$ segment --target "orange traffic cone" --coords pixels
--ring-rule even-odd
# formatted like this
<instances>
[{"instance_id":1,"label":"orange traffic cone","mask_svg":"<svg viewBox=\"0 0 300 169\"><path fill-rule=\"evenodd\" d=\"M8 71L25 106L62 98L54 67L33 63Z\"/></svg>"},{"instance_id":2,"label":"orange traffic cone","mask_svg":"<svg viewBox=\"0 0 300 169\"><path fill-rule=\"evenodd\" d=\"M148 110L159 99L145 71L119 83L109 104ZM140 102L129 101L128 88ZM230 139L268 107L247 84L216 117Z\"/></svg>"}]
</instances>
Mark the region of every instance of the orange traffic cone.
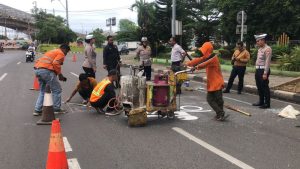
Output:
<instances>
[{"instance_id":1,"label":"orange traffic cone","mask_svg":"<svg viewBox=\"0 0 300 169\"><path fill-rule=\"evenodd\" d=\"M76 62L77 58L75 54L74 53L72 60L74 62Z\"/></svg>"},{"instance_id":2,"label":"orange traffic cone","mask_svg":"<svg viewBox=\"0 0 300 169\"><path fill-rule=\"evenodd\" d=\"M38 125L51 125L53 120L55 120L54 110L53 105L52 92L51 94L50 86L48 85L46 85L44 97L42 112L42 118L38 121L37 122Z\"/></svg>"},{"instance_id":3,"label":"orange traffic cone","mask_svg":"<svg viewBox=\"0 0 300 169\"><path fill-rule=\"evenodd\" d=\"M30 88L30 90L34 90L38 91L39 89L39 84L38 79L35 75L34 79L33 88Z\"/></svg>"},{"instance_id":4,"label":"orange traffic cone","mask_svg":"<svg viewBox=\"0 0 300 169\"><path fill-rule=\"evenodd\" d=\"M50 141L49 145L48 156L47 160L46 169L68 169L67 157L66 154L63 141L60 124L61 123L57 120L53 120L51 130Z\"/></svg>"}]
</instances>

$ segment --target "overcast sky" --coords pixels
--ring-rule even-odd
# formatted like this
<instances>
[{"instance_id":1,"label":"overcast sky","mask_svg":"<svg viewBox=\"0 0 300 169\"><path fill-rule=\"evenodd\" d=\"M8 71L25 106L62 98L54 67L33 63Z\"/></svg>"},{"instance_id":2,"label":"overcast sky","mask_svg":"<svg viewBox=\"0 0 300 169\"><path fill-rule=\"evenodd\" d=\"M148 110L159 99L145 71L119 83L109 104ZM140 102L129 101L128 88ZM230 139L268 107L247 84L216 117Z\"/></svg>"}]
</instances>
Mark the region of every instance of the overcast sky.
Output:
<instances>
[{"instance_id":1,"label":"overcast sky","mask_svg":"<svg viewBox=\"0 0 300 169\"><path fill-rule=\"evenodd\" d=\"M88 33L97 28L101 28L104 30L110 30L106 25L106 19L112 17L117 17L117 24L120 19L128 19L134 22L137 22L137 15L136 10L134 11L129 10L130 6L135 3L135 0L68 0L69 16L69 21L70 27L73 31L81 33ZM54 8L55 15L59 15L66 19L65 6L67 0L51 0L35 0L38 8L46 9L48 13L53 13ZM34 0L0 0L0 3L29 13L34 5ZM112 29L116 32L117 27ZM152 0L147 0L147 2L154 1Z\"/></svg>"}]
</instances>

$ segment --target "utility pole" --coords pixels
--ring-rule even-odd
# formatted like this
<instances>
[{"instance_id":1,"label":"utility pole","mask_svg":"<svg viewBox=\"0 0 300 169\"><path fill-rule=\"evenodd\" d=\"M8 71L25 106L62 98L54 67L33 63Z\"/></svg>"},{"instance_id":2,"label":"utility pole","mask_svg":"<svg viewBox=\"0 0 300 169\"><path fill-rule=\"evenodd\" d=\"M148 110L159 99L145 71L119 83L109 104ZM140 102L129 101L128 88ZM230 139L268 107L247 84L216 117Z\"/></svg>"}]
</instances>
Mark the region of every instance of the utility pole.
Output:
<instances>
[{"instance_id":1,"label":"utility pole","mask_svg":"<svg viewBox=\"0 0 300 169\"><path fill-rule=\"evenodd\" d=\"M68 8L68 0L66 0L66 13L67 25L68 29L69 27L69 21Z\"/></svg>"},{"instance_id":2,"label":"utility pole","mask_svg":"<svg viewBox=\"0 0 300 169\"><path fill-rule=\"evenodd\" d=\"M172 0L172 22L171 26L172 30L171 28L172 32L172 37L175 37L176 35L176 30L174 29L176 29L175 25L176 19L176 0Z\"/></svg>"},{"instance_id":3,"label":"utility pole","mask_svg":"<svg viewBox=\"0 0 300 169\"><path fill-rule=\"evenodd\" d=\"M244 26L244 10L242 10L242 15L241 28L241 42L243 42Z\"/></svg>"},{"instance_id":4,"label":"utility pole","mask_svg":"<svg viewBox=\"0 0 300 169\"><path fill-rule=\"evenodd\" d=\"M66 2L66 6L63 5L61 1L62 0L58 0L64 8L66 11L66 20L67 24L66 22L68 29L69 27L69 21L68 8L68 0L66 0L65 4ZM51 2L53 1L55 0L51 0Z\"/></svg>"}]
</instances>

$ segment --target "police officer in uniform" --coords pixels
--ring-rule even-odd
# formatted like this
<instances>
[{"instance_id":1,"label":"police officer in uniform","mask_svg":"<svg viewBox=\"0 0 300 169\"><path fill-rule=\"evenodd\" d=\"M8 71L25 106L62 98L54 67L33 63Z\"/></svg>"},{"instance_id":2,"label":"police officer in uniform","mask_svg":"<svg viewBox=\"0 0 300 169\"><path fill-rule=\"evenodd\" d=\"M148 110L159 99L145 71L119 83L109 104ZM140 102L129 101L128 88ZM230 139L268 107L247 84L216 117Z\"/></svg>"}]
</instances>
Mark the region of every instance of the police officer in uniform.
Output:
<instances>
[{"instance_id":1,"label":"police officer in uniform","mask_svg":"<svg viewBox=\"0 0 300 169\"><path fill-rule=\"evenodd\" d=\"M259 96L259 100L257 103L253 103L253 106L259 106L259 108L265 109L270 108L270 91L269 84L270 66L272 54L272 50L270 46L267 45L265 39L267 35L268 34L260 34L254 36L256 40L256 43L259 48L258 50L256 63L255 66L256 70L255 75L256 84L258 91Z\"/></svg>"}]
</instances>

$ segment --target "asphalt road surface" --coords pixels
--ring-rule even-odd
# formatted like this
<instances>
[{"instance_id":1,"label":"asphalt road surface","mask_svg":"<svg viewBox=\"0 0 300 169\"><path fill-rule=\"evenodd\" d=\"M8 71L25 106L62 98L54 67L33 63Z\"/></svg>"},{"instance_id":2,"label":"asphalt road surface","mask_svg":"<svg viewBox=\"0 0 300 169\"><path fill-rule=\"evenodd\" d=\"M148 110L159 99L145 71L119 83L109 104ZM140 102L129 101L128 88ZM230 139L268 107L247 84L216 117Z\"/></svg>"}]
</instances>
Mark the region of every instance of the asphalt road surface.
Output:
<instances>
[{"instance_id":1,"label":"asphalt road surface","mask_svg":"<svg viewBox=\"0 0 300 169\"><path fill-rule=\"evenodd\" d=\"M219 122L212 120L214 113L206 101L205 84L197 82L190 82L192 87L200 90L190 91L184 91L180 98L180 111L176 112L177 116L174 120L150 116L147 126L134 128L127 125L127 119L124 114L114 117L97 114L93 109L89 110L85 107L69 104L63 106L69 113L56 116L61 119L62 134L64 138L67 155L71 168L92 169L152 169L156 168L163 169L223 169L246 168L269 169L300 169L300 128L294 127L300 124L299 120L284 119L277 116L278 111L290 104L300 111L300 106L290 103L272 99L271 109L263 110L250 105L258 100L258 96L244 93L240 96L234 92L224 95L225 103L237 107L242 110L251 113L251 117L226 109L226 113L231 114L227 122ZM32 115L38 92L29 90L33 84L33 63L25 63L25 51L6 51L0 54L0 91L1 95L0 108L0 169L40 169L45 168L49 144L50 126L37 126L36 122L41 118ZM72 53L66 57L63 67L63 74L68 78L67 82L61 82L63 90L62 97L64 101L70 95L77 81L77 77L82 71L81 65L84 57L78 53L76 62L72 62ZM108 73L102 69L102 55L98 54L97 62L98 66L97 78L98 82ZM81 103L80 95L76 95L71 102ZM128 72L128 68L122 68L123 75Z\"/></svg>"}]
</instances>

